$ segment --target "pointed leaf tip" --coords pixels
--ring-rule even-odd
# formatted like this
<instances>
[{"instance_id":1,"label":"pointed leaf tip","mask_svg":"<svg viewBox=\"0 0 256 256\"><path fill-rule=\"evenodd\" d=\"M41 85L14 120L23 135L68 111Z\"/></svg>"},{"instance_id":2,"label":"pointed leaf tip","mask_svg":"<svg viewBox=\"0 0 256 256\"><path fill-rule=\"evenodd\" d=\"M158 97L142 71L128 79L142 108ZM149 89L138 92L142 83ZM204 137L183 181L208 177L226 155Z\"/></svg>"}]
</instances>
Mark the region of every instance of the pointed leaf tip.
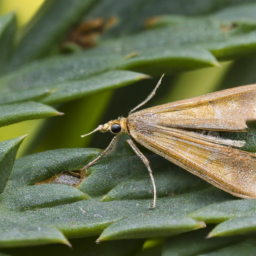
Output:
<instances>
[{"instance_id":1,"label":"pointed leaf tip","mask_svg":"<svg viewBox=\"0 0 256 256\"><path fill-rule=\"evenodd\" d=\"M8 180L11 173L12 169L15 159L18 149L23 140L26 136L27 135L23 135L23 136L16 138L0 142L0 178L1 176L0 185L0 192L1 194L4 190L6 186Z\"/></svg>"},{"instance_id":2,"label":"pointed leaf tip","mask_svg":"<svg viewBox=\"0 0 256 256\"><path fill-rule=\"evenodd\" d=\"M212 62L212 65L216 67L222 68L221 64L216 60L217 61Z\"/></svg>"},{"instance_id":3,"label":"pointed leaf tip","mask_svg":"<svg viewBox=\"0 0 256 256\"><path fill-rule=\"evenodd\" d=\"M72 248L72 245L68 240L67 238L66 240L63 244L67 245L68 247Z\"/></svg>"},{"instance_id":4,"label":"pointed leaf tip","mask_svg":"<svg viewBox=\"0 0 256 256\"><path fill-rule=\"evenodd\" d=\"M206 237L206 239L209 239L215 237L212 233L211 231Z\"/></svg>"},{"instance_id":5,"label":"pointed leaf tip","mask_svg":"<svg viewBox=\"0 0 256 256\"><path fill-rule=\"evenodd\" d=\"M108 195L108 194L104 196L103 196L101 200L99 201L102 202L107 202L115 200L115 199Z\"/></svg>"},{"instance_id":6,"label":"pointed leaf tip","mask_svg":"<svg viewBox=\"0 0 256 256\"><path fill-rule=\"evenodd\" d=\"M25 139L28 135L29 134L24 134L26 135L23 135L19 137L21 140Z\"/></svg>"},{"instance_id":7,"label":"pointed leaf tip","mask_svg":"<svg viewBox=\"0 0 256 256\"><path fill-rule=\"evenodd\" d=\"M198 228L205 228L206 227L206 223L202 221L199 221L197 225Z\"/></svg>"},{"instance_id":8,"label":"pointed leaf tip","mask_svg":"<svg viewBox=\"0 0 256 256\"><path fill-rule=\"evenodd\" d=\"M100 238L95 241L96 244L100 244L102 242Z\"/></svg>"}]
</instances>

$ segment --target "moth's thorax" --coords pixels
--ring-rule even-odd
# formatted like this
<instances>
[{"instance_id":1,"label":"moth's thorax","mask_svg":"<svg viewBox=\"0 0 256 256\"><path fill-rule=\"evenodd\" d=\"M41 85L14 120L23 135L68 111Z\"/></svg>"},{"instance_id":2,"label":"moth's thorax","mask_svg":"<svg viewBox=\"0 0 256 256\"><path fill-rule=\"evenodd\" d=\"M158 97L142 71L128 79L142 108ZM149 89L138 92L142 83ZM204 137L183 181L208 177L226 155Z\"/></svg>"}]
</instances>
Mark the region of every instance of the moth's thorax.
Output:
<instances>
[{"instance_id":1,"label":"moth's thorax","mask_svg":"<svg viewBox=\"0 0 256 256\"><path fill-rule=\"evenodd\" d=\"M122 131L126 133L128 133L127 126L127 119L123 117L121 117L120 120L120 124L122 128Z\"/></svg>"}]
</instances>

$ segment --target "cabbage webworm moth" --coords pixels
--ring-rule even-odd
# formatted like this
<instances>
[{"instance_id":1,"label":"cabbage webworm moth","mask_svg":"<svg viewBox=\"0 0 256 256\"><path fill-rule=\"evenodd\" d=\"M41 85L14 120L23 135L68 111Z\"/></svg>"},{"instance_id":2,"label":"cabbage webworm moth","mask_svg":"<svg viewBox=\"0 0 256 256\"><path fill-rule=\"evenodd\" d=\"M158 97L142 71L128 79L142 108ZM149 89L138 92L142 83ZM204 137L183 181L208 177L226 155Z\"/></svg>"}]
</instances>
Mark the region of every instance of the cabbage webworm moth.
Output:
<instances>
[{"instance_id":1,"label":"cabbage webworm moth","mask_svg":"<svg viewBox=\"0 0 256 256\"><path fill-rule=\"evenodd\" d=\"M136 111L153 97L162 80L162 76L152 93L141 103L129 112L128 117L110 121L104 125L100 125L92 132L82 136L86 136L97 131L104 132L109 131L115 135L108 147L95 159L85 166L82 170L83 171L102 157L114 151L116 147L120 134L125 133L129 135L132 139L128 139L127 142L144 163L149 172L153 186L154 193L153 208L156 206L156 188L151 168L148 160L140 151L135 144L133 140L157 154L163 157L221 189L235 196L243 198L256 198L256 155L239 149L244 146L246 141L225 139L218 136L218 132L224 131L231 132L246 132L248 129L246 122L252 121L256 121L256 84L238 87L208 94L206 95L148 108L140 111Z\"/></svg>"}]
</instances>

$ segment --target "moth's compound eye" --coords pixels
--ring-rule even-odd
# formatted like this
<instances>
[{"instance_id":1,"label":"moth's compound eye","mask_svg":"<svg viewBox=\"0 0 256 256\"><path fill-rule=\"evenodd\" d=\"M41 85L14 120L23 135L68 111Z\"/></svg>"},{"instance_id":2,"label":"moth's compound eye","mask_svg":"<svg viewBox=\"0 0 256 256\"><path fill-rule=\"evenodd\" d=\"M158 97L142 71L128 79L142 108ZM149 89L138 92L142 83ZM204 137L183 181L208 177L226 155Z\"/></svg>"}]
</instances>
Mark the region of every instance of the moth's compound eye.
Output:
<instances>
[{"instance_id":1,"label":"moth's compound eye","mask_svg":"<svg viewBox=\"0 0 256 256\"><path fill-rule=\"evenodd\" d=\"M115 134L119 133L121 131L121 127L120 124L115 124L111 125L111 132Z\"/></svg>"}]
</instances>

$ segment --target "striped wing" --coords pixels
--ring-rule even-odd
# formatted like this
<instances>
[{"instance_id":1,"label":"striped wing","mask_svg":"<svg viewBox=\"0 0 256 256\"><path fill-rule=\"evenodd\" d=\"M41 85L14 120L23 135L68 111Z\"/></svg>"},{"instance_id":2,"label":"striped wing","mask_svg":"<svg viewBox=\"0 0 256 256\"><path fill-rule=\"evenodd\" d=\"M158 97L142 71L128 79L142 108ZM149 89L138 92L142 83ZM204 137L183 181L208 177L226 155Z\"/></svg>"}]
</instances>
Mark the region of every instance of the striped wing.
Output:
<instances>
[{"instance_id":1,"label":"striped wing","mask_svg":"<svg viewBox=\"0 0 256 256\"><path fill-rule=\"evenodd\" d=\"M247 127L246 122L256 120L256 84L233 88L217 92L202 96L189 99L166 104L142 110L134 113L129 116L129 119L143 120L147 120L147 123L164 127L211 130L226 131L246 131Z\"/></svg>"},{"instance_id":2,"label":"striped wing","mask_svg":"<svg viewBox=\"0 0 256 256\"><path fill-rule=\"evenodd\" d=\"M200 135L196 136L194 132L192 137L191 133L183 130L163 127L146 123L141 120L137 120L133 118L128 117L127 122L130 134L137 142L150 150L174 163L192 173L198 176L217 187L239 197L246 198L256 198L256 155L230 147L218 144L218 142L204 140Z\"/></svg>"}]
</instances>

